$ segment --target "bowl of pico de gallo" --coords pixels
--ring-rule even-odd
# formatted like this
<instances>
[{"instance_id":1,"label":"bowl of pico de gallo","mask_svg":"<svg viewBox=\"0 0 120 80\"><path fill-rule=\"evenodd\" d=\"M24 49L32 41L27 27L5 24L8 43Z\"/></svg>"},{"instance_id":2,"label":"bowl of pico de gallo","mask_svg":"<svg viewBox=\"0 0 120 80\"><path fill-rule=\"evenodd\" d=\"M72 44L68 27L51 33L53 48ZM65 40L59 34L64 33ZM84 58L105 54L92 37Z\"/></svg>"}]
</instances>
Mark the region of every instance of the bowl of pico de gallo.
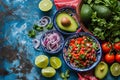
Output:
<instances>
[{"instance_id":1,"label":"bowl of pico de gallo","mask_svg":"<svg viewBox=\"0 0 120 80\"><path fill-rule=\"evenodd\" d=\"M66 64L72 69L79 72L88 71L92 69L98 64L101 59L102 55L102 51L101 46L98 40L92 35L88 33L84 32L79 32L81 33L77 33L67 38L64 44L63 49L63 58Z\"/></svg>"}]
</instances>

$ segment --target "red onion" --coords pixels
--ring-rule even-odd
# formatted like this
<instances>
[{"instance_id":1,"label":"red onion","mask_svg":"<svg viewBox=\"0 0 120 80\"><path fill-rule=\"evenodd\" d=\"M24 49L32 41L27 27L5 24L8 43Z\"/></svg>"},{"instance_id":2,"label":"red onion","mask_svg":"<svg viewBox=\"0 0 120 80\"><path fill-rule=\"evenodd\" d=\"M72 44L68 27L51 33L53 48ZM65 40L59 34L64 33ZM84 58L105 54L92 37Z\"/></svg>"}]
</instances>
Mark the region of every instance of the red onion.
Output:
<instances>
[{"instance_id":1,"label":"red onion","mask_svg":"<svg viewBox=\"0 0 120 80\"><path fill-rule=\"evenodd\" d=\"M33 41L33 45L35 49L38 49L40 45L40 41L38 39L34 39Z\"/></svg>"},{"instance_id":2,"label":"red onion","mask_svg":"<svg viewBox=\"0 0 120 80\"><path fill-rule=\"evenodd\" d=\"M45 48L51 51L56 51L60 46L60 37L58 33L54 32L52 33L45 34L45 36L42 43L44 47L47 47Z\"/></svg>"}]
</instances>

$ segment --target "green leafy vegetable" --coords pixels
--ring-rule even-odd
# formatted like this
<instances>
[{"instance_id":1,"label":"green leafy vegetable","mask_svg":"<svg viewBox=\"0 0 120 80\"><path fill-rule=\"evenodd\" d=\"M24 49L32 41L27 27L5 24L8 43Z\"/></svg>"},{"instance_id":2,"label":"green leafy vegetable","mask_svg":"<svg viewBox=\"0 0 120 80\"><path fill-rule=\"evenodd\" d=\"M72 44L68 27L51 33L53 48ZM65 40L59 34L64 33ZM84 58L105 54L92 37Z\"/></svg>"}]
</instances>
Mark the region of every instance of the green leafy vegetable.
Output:
<instances>
[{"instance_id":1,"label":"green leafy vegetable","mask_svg":"<svg viewBox=\"0 0 120 80\"><path fill-rule=\"evenodd\" d=\"M43 27L37 26L39 25L34 24L33 29L36 29L34 30L41 32L39 31L43 31Z\"/></svg>"},{"instance_id":2,"label":"green leafy vegetable","mask_svg":"<svg viewBox=\"0 0 120 80\"><path fill-rule=\"evenodd\" d=\"M106 18L98 17L98 12L95 10L94 10L92 15L91 18L91 23L87 25L89 30L96 36L99 38L99 39L113 42L120 41L120 1L116 0L86 0L85 3L89 4L92 8L93 10L94 5L101 5L106 7L111 10L111 15ZM100 11L102 11L101 9Z\"/></svg>"},{"instance_id":3,"label":"green leafy vegetable","mask_svg":"<svg viewBox=\"0 0 120 80\"><path fill-rule=\"evenodd\" d=\"M49 30L53 28L53 24L51 23L49 24L45 27Z\"/></svg>"},{"instance_id":4,"label":"green leafy vegetable","mask_svg":"<svg viewBox=\"0 0 120 80\"><path fill-rule=\"evenodd\" d=\"M36 36L36 32L33 30L31 30L28 32L28 36L32 38L34 38Z\"/></svg>"},{"instance_id":5,"label":"green leafy vegetable","mask_svg":"<svg viewBox=\"0 0 120 80\"><path fill-rule=\"evenodd\" d=\"M62 72L60 75L63 80L67 80L69 79L66 79L70 77L69 73L71 72L68 70L67 69L65 73Z\"/></svg>"}]
</instances>

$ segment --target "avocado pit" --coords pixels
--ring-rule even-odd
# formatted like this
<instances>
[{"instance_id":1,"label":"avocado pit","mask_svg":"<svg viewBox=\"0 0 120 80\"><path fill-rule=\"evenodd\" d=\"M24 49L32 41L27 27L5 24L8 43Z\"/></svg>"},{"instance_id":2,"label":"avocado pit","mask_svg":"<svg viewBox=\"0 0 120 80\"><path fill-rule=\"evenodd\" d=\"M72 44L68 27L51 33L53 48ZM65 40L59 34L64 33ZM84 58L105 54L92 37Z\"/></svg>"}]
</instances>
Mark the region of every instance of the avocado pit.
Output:
<instances>
[{"instance_id":1,"label":"avocado pit","mask_svg":"<svg viewBox=\"0 0 120 80\"><path fill-rule=\"evenodd\" d=\"M66 27L70 26L71 22L70 21L67 17L63 17L61 20L61 24L65 27Z\"/></svg>"}]
</instances>

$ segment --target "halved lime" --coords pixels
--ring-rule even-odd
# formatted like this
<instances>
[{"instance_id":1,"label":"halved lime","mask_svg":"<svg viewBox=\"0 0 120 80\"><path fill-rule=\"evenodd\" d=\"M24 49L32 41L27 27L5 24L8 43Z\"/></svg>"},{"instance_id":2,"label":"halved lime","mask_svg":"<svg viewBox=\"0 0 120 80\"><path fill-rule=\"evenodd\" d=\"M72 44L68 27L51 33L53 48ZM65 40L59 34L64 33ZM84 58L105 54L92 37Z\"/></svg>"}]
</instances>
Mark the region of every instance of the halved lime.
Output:
<instances>
[{"instance_id":1,"label":"halved lime","mask_svg":"<svg viewBox=\"0 0 120 80\"><path fill-rule=\"evenodd\" d=\"M36 57L35 61L35 65L40 68L44 68L47 67L49 60L48 62L48 57L45 55L40 55Z\"/></svg>"},{"instance_id":2,"label":"halved lime","mask_svg":"<svg viewBox=\"0 0 120 80\"><path fill-rule=\"evenodd\" d=\"M60 68L62 64L61 60L57 57L51 57L50 60L50 65L55 69L56 69Z\"/></svg>"},{"instance_id":3,"label":"halved lime","mask_svg":"<svg viewBox=\"0 0 120 80\"><path fill-rule=\"evenodd\" d=\"M120 64L118 63L113 63L110 68L111 74L114 76L119 76L120 74Z\"/></svg>"},{"instance_id":4,"label":"halved lime","mask_svg":"<svg viewBox=\"0 0 120 80\"><path fill-rule=\"evenodd\" d=\"M52 9L53 4L51 0L41 0L39 4L39 7L41 11L45 11L45 12L50 10L51 9Z\"/></svg>"},{"instance_id":5,"label":"halved lime","mask_svg":"<svg viewBox=\"0 0 120 80\"><path fill-rule=\"evenodd\" d=\"M45 67L47 68L43 68L41 71L42 75L45 77L52 77L56 74L56 70L54 68L50 67Z\"/></svg>"}]
</instances>

